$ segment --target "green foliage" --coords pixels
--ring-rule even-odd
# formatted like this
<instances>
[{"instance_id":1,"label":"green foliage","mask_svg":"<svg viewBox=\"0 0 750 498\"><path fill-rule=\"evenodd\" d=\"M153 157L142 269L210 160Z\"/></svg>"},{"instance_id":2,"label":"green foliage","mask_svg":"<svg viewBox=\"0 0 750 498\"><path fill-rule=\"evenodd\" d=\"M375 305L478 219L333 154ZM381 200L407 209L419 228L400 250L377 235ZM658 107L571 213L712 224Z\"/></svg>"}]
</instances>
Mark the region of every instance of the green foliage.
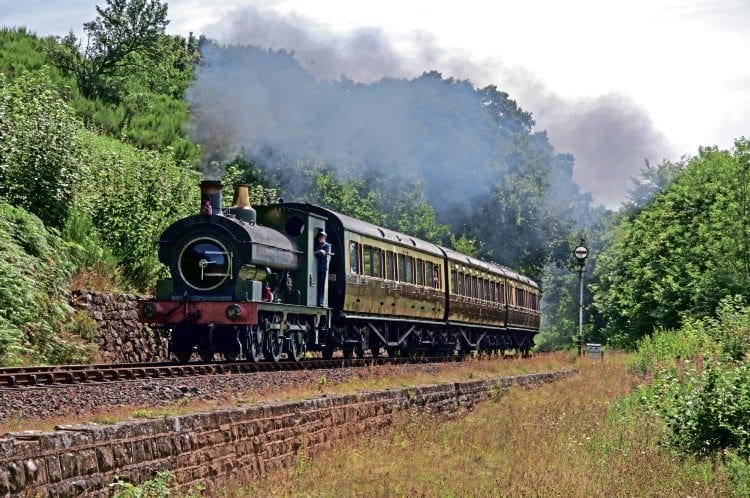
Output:
<instances>
[{"instance_id":1,"label":"green foliage","mask_svg":"<svg viewBox=\"0 0 750 498\"><path fill-rule=\"evenodd\" d=\"M77 131L79 127L74 120L70 109L50 87L50 79L41 73L36 75L23 74L10 81L0 73L0 198L34 213L50 226L60 227L66 217L80 175L78 162L75 156Z\"/></svg>"},{"instance_id":2,"label":"green foliage","mask_svg":"<svg viewBox=\"0 0 750 498\"><path fill-rule=\"evenodd\" d=\"M198 155L197 147L185 136L184 125L188 118L188 108L182 97L193 79L193 69L198 60L197 41L192 35L189 39L164 34L166 6L156 2L139 0L129 1L109 1L106 9L97 8L99 15L95 20L85 25L89 42L83 54L79 51L80 43L72 33L61 39L45 38L43 45L47 60L65 76L77 81L76 92L58 88L61 93L70 94L70 103L87 126L101 130L142 147L156 150L171 149L178 161L194 161Z\"/></svg>"},{"instance_id":3,"label":"green foliage","mask_svg":"<svg viewBox=\"0 0 750 498\"><path fill-rule=\"evenodd\" d=\"M724 459L729 472L730 480L730 489L733 496L742 497L750 496L750 462L747 457L743 457L732 451L729 451L724 454Z\"/></svg>"},{"instance_id":4,"label":"green foliage","mask_svg":"<svg viewBox=\"0 0 750 498\"><path fill-rule=\"evenodd\" d=\"M659 406L672 432L670 440L673 445L687 452L702 455L716 452L728 448L735 449L745 457L750 456L750 425L748 421L747 414L750 409L750 364L730 367L720 364L708 364L704 371L686 373L686 379L670 379L670 385L664 391L664 397Z\"/></svg>"},{"instance_id":5,"label":"green foliage","mask_svg":"<svg viewBox=\"0 0 750 498\"><path fill-rule=\"evenodd\" d=\"M104 138L91 133L84 133L82 137L82 148L85 152L85 181L76 198L76 206L91 219L101 238L121 262L125 275L136 287L145 288L153 284L160 268L154 244L161 232L174 221L195 211L195 206L199 205L199 193L196 187L200 180L200 174L175 163L172 155L138 150L112 139Z\"/></svg>"},{"instance_id":6,"label":"green foliage","mask_svg":"<svg viewBox=\"0 0 750 498\"><path fill-rule=\"evenodd\" d=\"M750 405L750 364L734 362L746 354L750 337L750 308L741 308L736 298L723 301L718 310L718 317L699 320L687 320L681 329L667 332L662 331L641 340L633 365L636 370L651 377L651 383L638 389L634 395L649 409L663 418L670 430L669 442L684 452L702 455L719 452L726 449L736 451L746 459L750 454L750 427L747 416Z\"/></svg>"},{"instance_id":7,"label":"green foliage","mask_svg":"<svg viewBox=\"0 0 750 498\"><path fill-rule=\"evenodd\" d=\"M740 361L745 357L750 347L750 308L745 307L746 303L742 296L732 296L724 299L720 302L717 312L717 318L710 317L706 318L707 325L712 332L714 340L720 343L724 361Z\"/></svg>"},{"instance_id":8,"label":"green foliage","mask_svg":"<svg viewBox=\"0 0 750 498\"><path fill-rule=\"evenodd\" d=\"M750 160L747 152L748 142L738 140L733 151L702 149L699 156L689 161L672 182L643 210L623 217L615 230L612 242L600 256L595 273L597 284L593 286L595 307L603 322L604 334L614 338L622 345L632 347L638 339L648 334L655 328L678 328L686 316L708 316L723 297L731 295L750 297L750 193Z\"/></svg>"},{"instance_id":9,"label":"green foliage","mask_svg":"<svg viewBox=\"0 0 750 498\"><path fill-rule=\"evenodd\" d=\"M158 0L107 0L107 8L96 7L98 15L95 20L83 24L88 40L82 57L74 57L66 61L65 67L75 73L79 87L83 94L91 98L96 97L115 102L119 101L123 95L120 77L123 73L137 69L143 70L142 62L155 59L159 53L158 46L165 32L167 8L166 4L162 5ZM74 40L68 38L64 45L70 46Z\"/></svg>"},{"instance_id":10,"label":"green foliage","mask_svg":"<svg viewBox=\"0 0 750 498\"><path fill-rule=\"evenodd\" d=\"M346 180L338 177L334 171L322 167L315 170L314 190L309 197L315 199L317 203L333 210L376 224L383 224L384 216L377 206L378 201L377 194L368 188L364 180L360 179L352 179Z\"/></svg>"},{"instance_id":11,"label":"green foliage","mask_svg":"<svg viewBox=\"0 0 750 498\"><path fill-rule=\"evenodd\" d=\"M690 320L684 324L682 328L677 331L673 330L658 330L651 336L644 337L638 344L638 349L632 364L633 370L643 375L665 372L675 375L680 367L679 361L683 360L692 361L700 357L712 358L720 352L720 344L714 341L703 320ZM675 364L675 358L679 360Z\"/></svg>"},{"instance_id":12,"label":"green foliage","mask_svg":"<svg viewBox=\"0 0 750 498\"><path fill-rule=\"evenodd\" d=\"M116 280L120 277L121 271L118 258L113 255L111 249L105 245L90 216L75 205L71 210L63 228L62 235L67 242L71 259L80 270L91 270L110 277Z\"/></svg>"},{"instance_id":13,"label":"green foliage","mask_svg":"<svg viewBox=\"0 0 750 498\"><path fill-rule=\"evenodd\" d=\"M0 31L0 73L11 79L22 75L28 72L42 71L47 61L42 48L42 41L36 37L27 32L25 28L14 30L3 27Z\"/></svg>"},{"instance_id":14,"label":"green foliage","mask_svg":"<svg viewBox=\"0 0 750 498\"><path fill-rule=\"evenodd\" d=\"M4 365L20 364L33 357L35 363L85 362L89 359L90 349L80 341L64 334L68 313L67 304L67 283L74 267L68 258L65 244L59 236L47 230L39 218L15 207L0 202L0 287L0 363Z\"/></svg>"},{"instance_id":15,"label":"green foliage","mask_svg":"<svg viewBox=\"0 0 750 498\"><path fill-rule=\"evenodd\" d=\"M155 477L139 485L134 485L118 477L110 487L116 488L112 498L162 498L170 496L180 496L186 498L196 498L201 496L203 490L202 486L194 486L187 490L182 490L179 485L174 474L168 470L157 472Z\"/></svg>"},{"instance_id":16,"label":"green foliage","mask_svg":"<svg viewBox=\"0 0 750 498\"><path fill-rule=\"evenodd\" d=\"M476 239L469 238L464 235L454 236L456 235L451 235L450 239L452 248L460 253L475 257L477 256L478 250L476 246Z\"/></svg>"}]
</instances>

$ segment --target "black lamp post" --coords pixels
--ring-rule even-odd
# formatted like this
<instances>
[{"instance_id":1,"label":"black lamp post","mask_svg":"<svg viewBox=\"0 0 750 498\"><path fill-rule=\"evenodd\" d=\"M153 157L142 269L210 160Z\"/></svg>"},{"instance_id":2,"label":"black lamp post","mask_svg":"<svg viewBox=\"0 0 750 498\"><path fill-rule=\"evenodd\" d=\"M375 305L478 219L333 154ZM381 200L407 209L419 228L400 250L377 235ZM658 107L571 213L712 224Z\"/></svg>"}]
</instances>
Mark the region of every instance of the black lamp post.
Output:
<instances>
[{"instance_id":1,"label":"black lamp post","mask_svg":"<svg viewBox=\"0 0 750 498\"><path fill-rule=\"evenodd\" d=\"M573 253L578 265L580 294L579 297L579 316L578 339L578 352L579 356L582 356L583 346L583 276L585 263L589 253L588 249L585 245L585 239L582 238L580 244L575 248Z\"/></svg>"}]
</instances>

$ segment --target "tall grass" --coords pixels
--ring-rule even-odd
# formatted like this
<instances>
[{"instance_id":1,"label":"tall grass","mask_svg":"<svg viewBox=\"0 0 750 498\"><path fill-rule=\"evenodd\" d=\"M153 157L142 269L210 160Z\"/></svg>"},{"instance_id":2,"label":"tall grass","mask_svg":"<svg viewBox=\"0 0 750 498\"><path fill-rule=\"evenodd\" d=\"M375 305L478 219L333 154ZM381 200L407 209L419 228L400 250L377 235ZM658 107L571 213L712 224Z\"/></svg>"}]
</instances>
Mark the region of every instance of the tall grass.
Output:
<instances>
[{"instance_id":1,"label":"tall grass","mask_svg":"<svg viewBox=\"0 0 750 498\"><path fill-rule=\"evenodd\" d=\"M476 410L463 418L447 422L421 415L403 414L385 434L364 436L360 440L340 443L334 450L311 461L301 458L290 472L271 476L263 481L224 491L225 496L616 496L714 496L728 493L726 472L709 461L678 456L661 446L666 430L658 418L649 418L616 402L631 392L636 380L628 372L625 357L609 355L603 362L579 361L580 375L531 390L515 388L499 399L478 406Z\"/></svg>"}]
</instances>

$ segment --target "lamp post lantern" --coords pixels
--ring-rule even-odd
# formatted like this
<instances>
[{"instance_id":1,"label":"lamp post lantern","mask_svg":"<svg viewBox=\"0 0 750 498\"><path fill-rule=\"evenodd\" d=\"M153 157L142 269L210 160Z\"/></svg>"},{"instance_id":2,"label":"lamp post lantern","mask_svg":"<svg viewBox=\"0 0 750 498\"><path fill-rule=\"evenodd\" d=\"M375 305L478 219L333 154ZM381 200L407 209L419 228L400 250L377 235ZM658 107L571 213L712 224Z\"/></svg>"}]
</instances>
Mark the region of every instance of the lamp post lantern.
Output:
<instances>
[{"instance_id":1,"label":"lamp post lantern","mask_svg":"<svg viewBox=\"0 0 750 498\"><path fill-rule=\"evenodd\" d=\"M582 238L579 245L574 249L573 254L579 266L578 272L579 274L579 286L580 290L579 299L579 307L578 340L578 355L582 357L583 347L583 276L586 259L589 255L589 251L585 244L585 240Z\"/></svg>"}]
</instances>

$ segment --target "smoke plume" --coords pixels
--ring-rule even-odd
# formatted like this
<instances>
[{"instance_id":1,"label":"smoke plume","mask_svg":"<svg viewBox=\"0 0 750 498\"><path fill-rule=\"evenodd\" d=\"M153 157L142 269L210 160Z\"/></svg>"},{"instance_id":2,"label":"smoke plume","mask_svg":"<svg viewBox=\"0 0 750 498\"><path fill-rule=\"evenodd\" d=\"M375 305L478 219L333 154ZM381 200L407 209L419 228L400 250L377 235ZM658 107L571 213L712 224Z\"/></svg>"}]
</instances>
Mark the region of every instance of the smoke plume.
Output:
<instances>
[{"instance_id":1,"label":"smoke plume","mask_svg":"<svg viewBox=\"0 0 750 498\"><path fill-rule=\"evenodd\" d=\"M522 68L507 67L499 60L475 60L466 52L442 47L431 33L416 31L398 41L400 49L378 28L359 29L345 34L336 33L296 14L283 14L253 6L235 10L218 23L203 28L206 35L227 44L249 45L288 52L297 64L280 65L278 61L236 52L232 61L225 53L208 53L205 58L214 68L205 72L192 92L191 99L206 98L214 106L211 112L198 117L205 120L202 129L215 131L197 139L205 146L215 136L229 143L209 143L210 159L219 160L222 152L251 145L288 149L290 137L299 141L317 140L317 146L325 145L330 157L320 158L334 164L344 164L346 160L356 159L351 143L364 147L375 142L392 149L383 153L383 167L409 168L409 164L392 160L400 152L411 153L413 149L400 134L407 133L418 139L424 138L409 128L410 116L389 114L385 108L366 108L367 103L379 105L375 97L344 102L333 88L328 93L320 82L336 82L344 79L363 84L378 82L382 92L393 91L393 100L413 97L400 92L398 85L383 84L382 78L413 78L433 69L447 76L469 80L477 85L497 84L535 117L536 129L547 131L549 139L558 152L569 152L575 157L574 176L583 189L592 193L595 202L614 207L625 199L632 178L638 175L646 159L656 163L671 152L663 135L656 131L647 112L626 96L612 94L590 99L569 100L554 94L532 73ZM473 139L455 130L444 130L444 134L432 138L463 145L460 150L464 155ZM453 155L444 147L439 151L455 158L454 167L478 160L485 166L487 159L478 151L469 157ZM367 132L350 118L358 113L370 113ZM254 115L227 120L244 109L253 109ZM273 84L264 81L259 72L273 72ZM297 133L304 127L315 130L314 135ZM215 95L210 89L218 86L222 90Z\"/></svg>"}]
</instances>

